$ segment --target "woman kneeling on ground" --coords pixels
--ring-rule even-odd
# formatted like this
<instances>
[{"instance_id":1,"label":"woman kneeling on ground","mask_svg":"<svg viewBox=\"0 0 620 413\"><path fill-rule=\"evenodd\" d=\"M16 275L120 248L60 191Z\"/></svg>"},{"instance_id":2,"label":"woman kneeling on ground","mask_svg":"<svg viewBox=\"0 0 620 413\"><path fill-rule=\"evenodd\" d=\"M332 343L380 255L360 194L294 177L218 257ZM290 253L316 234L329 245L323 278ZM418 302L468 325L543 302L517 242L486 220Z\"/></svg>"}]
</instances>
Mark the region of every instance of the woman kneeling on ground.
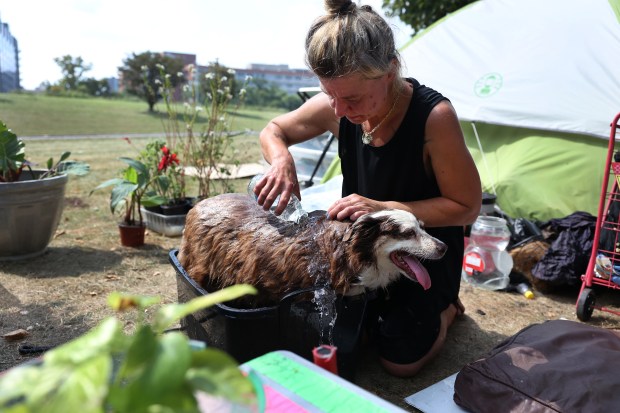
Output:
<instances>
[{"instance_id":1,"label":"woman kneeling on ground","mask_svg":"<svg viewBox=\"0 0 620 413\"><path fill-rule=\"evenodd\" d=\"M259 135L263 153L271 168L255 188L259 204L269 209L277 196L282 195L275 214L281 214L293 193L300 198L300 191L293 158L287 147L330 131L337 137L343 177L342 197L327 209L330 219L355 220L364 214L388 208L401 209L412 213L425 224L427 231L447 244L449 249L441 260L424 262L433 282L428 291L404 277L384 291L379 292L380 297L372 302L369 324L377 345L382 365L394 376L412 376L441 350L445 342L448 327L464 309L458 298L464 243L463 226L476 220L481 204L481 183L475 164L465 144L456 113L448 99L415 79L401 77L401 63L391 28L370 6L358 6L350 0L325 0L326 14L315 20L306 37L306 60L309 67L319 78L322 92L307 101L299 109L274 118Z\"/></svg>"}]
</instances>

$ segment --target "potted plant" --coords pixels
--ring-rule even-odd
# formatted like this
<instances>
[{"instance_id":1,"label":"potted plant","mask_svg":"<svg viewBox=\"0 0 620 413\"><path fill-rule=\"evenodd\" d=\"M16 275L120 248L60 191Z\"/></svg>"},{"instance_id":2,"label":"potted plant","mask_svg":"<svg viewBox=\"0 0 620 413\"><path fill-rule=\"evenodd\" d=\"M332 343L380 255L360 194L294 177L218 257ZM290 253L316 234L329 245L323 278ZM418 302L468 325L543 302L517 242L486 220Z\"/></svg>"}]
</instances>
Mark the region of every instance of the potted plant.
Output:
<instances>
[{"instance_id":1,"label":"potted plant","mask_svg":"<svg viewBox=\"0 0 620 413\"><path fill-rule=\"evenodd\" d=\"M118 223L120 234L121 244L125 246L136 247L143 245L146 226L144 222L141 207L161 205L166 200L151 189L153 182L159 178L150 174L149 169L143 162L129 157L120 157L119 159L128 165L122 171L122 177L110 179L97 186L91 193L102 188L113 186L110 196L110 209L113 215L118 211L122 211L122 221Z\"/></svg>"},{"instance_id":2,"label":"potted plant","mask_svg":"<svg viewBox=\"0 0 620 413\"><path fill-rule=\"evenodd\" d=\"M141 151L138 159L148 166L152 176L157 176L153 183L153 188L157 194L166 199L164 203L154 208L145 208L148 210L165 215L184 215L188 212L192 205L192 199L186 196L185 183L185 174L183 166L177 153L167 147L166 142L157 140L147 144L145 149Z\"/></svg>"},{"instance_id":3,"label":"potted plant","mask_svg":"<svg viewBox=\"0 0 620 413\"><path fill-rule=\"evenodd\" d=\"M30 258L44 253L53 237L61 217L64 205L64 194L69 175L86 175L89 171L89 166L81 162L69 161L70 152L64 152L57 163L49 157L45 168L39 168L27 159L25 152L25 142L16 135L4 122L0 121L0 222L0 260L12 260Z\"/></svg>"},{"instance_id":4,"label":"potted plant","mask_svg":"<svg viewBox=\"0 0 620 413\"><path fill-rule=\"evenodd\" d=\"M152 71L157 71L160 79L160 90L168 117L164 123L167 148L180 154L182 161L180 168L186 177L191 177L197 184L197 200L233 190L230 181L233 166L238 166L238 161L234 160L235 152L233 137L238 133L232 131L233 120L245 98L246 92L245 87L252 77L247 77L243 83L236 81L234 70L225 68L216 62L205 69L198 70L194 65L189 65L185 77L190 80L182 89L182 102L178 101L178 92L172 85L170 76L161 64L154 68L143 67L144 76L148 77Z\"/></svg>"},{"instance_id":5,"label":"potted plant","mask_svg":"<svg viewBox=\"0 0 620 413\"><path fill-rule=\"evenodd\" d=\"M136 309L138 318L134 334L126 335L123 330L125 323L115 317L107 318L91 331L65 344L48 351L41 359L14 368L0 376L0 411L7 413L45 412L52 413L78 412L85 413L192 412L204 412L202 400L207 396L218 397L218 408L228 403L227 411L263 411L261 404L262 386L252 371L246 376L240 370L235 360L223 351L213 348L205 348L204 343L191 341L183 333L170 328L187 315L224 301L231 300L256 291L252 286L236 285L212 294L194 299L182 304L175 303L162 306L154 313L151 325L142 320L147 308L158 302L158 298L112 294L107 300L116 311Z\"/></svg>"},{"instance_id":6,"label":"potted plant","mask_svg":"<svg viewBox=\"0 0 620 413\"><path fill-rule=\"evenodd\" d=\"M149 169L151 176L157 176L153 181L153 189L164 201L161 205L153 206L145 206L142 210L147 228L163 235L172 237L182 235L185 224L186 215L193 206L193 199L185 196L185 176L184 169L177 154L168 148L165 142L158 140L146 144L145 149L141 151L138 157Z\"/></svg>"}]
</instances>

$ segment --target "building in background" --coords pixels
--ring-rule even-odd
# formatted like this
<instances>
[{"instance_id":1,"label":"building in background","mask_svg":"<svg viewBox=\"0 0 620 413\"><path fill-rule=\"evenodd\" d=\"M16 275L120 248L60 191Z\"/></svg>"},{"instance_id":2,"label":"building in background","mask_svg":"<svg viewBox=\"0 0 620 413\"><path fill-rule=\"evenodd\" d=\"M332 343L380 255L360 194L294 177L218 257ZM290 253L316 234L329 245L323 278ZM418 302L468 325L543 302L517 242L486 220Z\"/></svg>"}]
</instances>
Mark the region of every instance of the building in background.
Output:
<instances>
[{"instance_id":1,"label":"building in background","mask_svg":"<svg viewBox=\"0 0 620 413\"><path fill-rule=\"evenodd\" d=\"M291 69L288 65L282 64L278 65L262 64L250 64L248 68L242 69L235 68L236 75L238 79L243 80L245 76L252 76L253 79L262 79L271 84L275 85L282 90L289 94L296 94L299 88L311 86L319 86L319 80L310 70L304 69Z\"/></svg>"},{"instance_id":2,"label":"building in background","mask_svg":"<svg viewBox=\"0 0 620 413\"><path fill-rule=\"evenodd\" d=\"M316 86L320 85L318 79L310 70L304 69L291 69L287 64L281 64L277 65L252 63L246 68L232 68L235 72L235 77L242 82L246 76L250 76L254 79L261 79L268 83L274 85L288 94L296 94L300 87ZM201 66L196 63L196 54L188 54L172 52L163 52L165 56L181 59L186 67L191 64L197 69L198 75L202 75L208 71L211 65L205 66Z\"/></svg>"},{"instance_id":3,"label":"building in background","mask_svg":"<svg viewBox=\"0 0 620 413\"><path fill-rule=\"evenodd\" d=\"M21 89L20 85L19 68L19 53L17 40L11 35L8 24L4 23L0 18L0 92L8 92Z\"/></svg>"}]
</instances>

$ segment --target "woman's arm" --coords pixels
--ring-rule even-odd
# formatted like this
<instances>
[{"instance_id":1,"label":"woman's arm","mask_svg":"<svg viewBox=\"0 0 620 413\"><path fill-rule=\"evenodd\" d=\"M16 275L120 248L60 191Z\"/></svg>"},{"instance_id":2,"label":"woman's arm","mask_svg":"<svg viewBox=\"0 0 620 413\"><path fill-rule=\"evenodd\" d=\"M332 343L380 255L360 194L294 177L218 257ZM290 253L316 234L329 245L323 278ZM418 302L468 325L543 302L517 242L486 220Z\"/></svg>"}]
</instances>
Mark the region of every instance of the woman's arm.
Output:
<instances>
[{"instance_id":1,"label":"woman's arm","mask_svg":"<svg viewBox=\"0 0 620 413\"><path fill-rule=\"evenodd\" d=\"M281 214L293 193L300 199L300 191L293 158L287 147L308 140L321 134L328 130L336 135L338 131L339 120L335 116L333 111L325 94L320 93L307 101L299 108L291 112L279 116L270 121L266 127L261 131L259 139L264 158L271 166L263 179L256 184L255 191L258 197L257 202L266 210L270 208L277 196L281 195L280 201L275 211L276 214Z\"/></svg>"}]
</instances>

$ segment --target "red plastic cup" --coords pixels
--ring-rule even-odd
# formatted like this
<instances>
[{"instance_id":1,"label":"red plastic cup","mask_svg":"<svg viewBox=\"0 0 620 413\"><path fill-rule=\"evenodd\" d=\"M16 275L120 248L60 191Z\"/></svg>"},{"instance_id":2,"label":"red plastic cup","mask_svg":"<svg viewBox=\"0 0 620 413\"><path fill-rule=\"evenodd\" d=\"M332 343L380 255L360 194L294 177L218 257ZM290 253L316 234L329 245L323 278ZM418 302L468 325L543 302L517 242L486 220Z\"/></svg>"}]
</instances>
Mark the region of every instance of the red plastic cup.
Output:
<instances>
[{"instance_id":1,"label":"red plastic cup","mask_svg":"<svg viewBox=\"0 0 620 413\"><path fill-rule=\"evenodd\" d=\"M337 360L337 347L330 345L321 345L314 348L312 352L314 364L327 370L334 374L338 375Z\"/></svg>"}]
</instances>

